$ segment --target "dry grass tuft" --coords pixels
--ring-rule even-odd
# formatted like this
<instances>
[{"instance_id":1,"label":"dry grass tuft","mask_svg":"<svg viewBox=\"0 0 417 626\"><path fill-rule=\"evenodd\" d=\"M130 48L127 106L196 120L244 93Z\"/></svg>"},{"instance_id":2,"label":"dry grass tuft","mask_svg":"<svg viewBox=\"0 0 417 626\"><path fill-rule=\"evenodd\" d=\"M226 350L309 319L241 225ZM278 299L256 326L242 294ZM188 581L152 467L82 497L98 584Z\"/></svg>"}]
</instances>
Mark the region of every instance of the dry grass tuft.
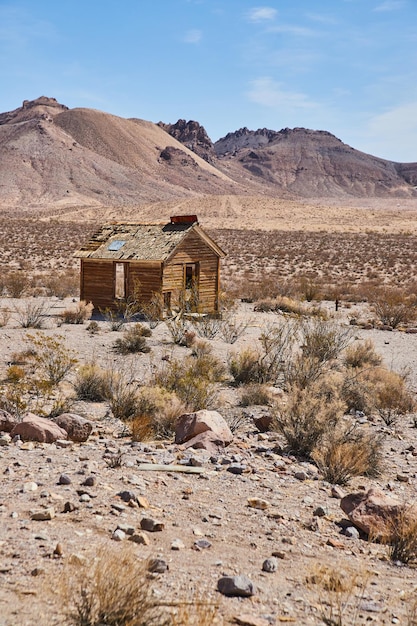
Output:
<instances>
[{"instance_id":1,"label":"dry grass tuft","mask_svg":"<svg viewBox=\"0 0 417 626\"><path fill-rule=\"evenodd\" d=\"M86 301L81 301L72 309L67 309L60 314L60 319L62 323L69 324L83 324L86 320L90 319L94 308L91 302L87 303Z\"/></svg>"},{"instance_id":2,"label":"dry grass tuft","mask_svg":"<svg viewBox=\"0 0 417 626\"><path fill-rule=\"evenodd\" d=\"M148 439L162 438L163 439L171 437L175 431L176 422L179 416L186 412L186 406L177 396L174 392L170 392L160 387L154 386L145 386L138 391L137 398L137 415L132 419L131 424L132 439L136 441L142 441Z\"/></svg>"},{"instance_id":3,"label":"dry grass tuft","mask_svg":"<svg viewBox=\"0 0 417 626\"><path fill-rule=\"evenodd\" d=\"M385 541L388 545L389 556L392 561L403 563L409 565L417 563L417 512L415 506L407 506L402 509L397 516L394 517L387 527L387 534Z\"/></svg>"},{"instance_id":4,"label":"dry grass tuft","mask_svg":"<svg viewBox=\"0 0 417 626\"><path fill-rule=\"evenodd\" d=\"M344 365L347 367L353 368L376 367L381 365L382 361L382 357L376 352L372 340L368 339L355 343L347 347L344 353L343 358Z\"/></svg>"},{"instance_id":5,"label":"dry grass tuft","mask_svg":"<svg viewBox=\"0 0 417 626\"><path fill-rule=\"evenodd\" d=\"M383 438L372 433L367 433L363 430L351 425L347 425L338 427L327 433L319 447L313 451L312 456L325 480L333 484L346 485L352 477L364 475L375 476L379 474L381 466Z\"/></svg>"},{"instance_id":6,"label":"dry grass tuft","mask_svg":"<svg viewBox=\"0 0 417 626\"><path fill-rule=\"evenodd\" d=\"M169 626L170 622L169 617L153 594L146 561L139 560L131 548L118 551L107 548L98 553L97 559L78 569L69 566L60 589L67 607L66 616L67 623L76 626L157 626Z\"/></svg>"}]
</instances>

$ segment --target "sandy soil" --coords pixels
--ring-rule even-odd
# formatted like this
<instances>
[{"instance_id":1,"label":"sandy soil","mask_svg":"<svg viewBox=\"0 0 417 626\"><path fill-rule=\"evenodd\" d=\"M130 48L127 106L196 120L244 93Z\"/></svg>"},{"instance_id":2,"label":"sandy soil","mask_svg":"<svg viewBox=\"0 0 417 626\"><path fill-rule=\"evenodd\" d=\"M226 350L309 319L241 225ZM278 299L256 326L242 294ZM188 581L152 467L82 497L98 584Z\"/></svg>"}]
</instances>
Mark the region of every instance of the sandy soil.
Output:
<instances>
[{"instance_id":1,"label":"sandy soil","mask_svg":"<svg viewBox=\"0 0 417 626\"><path fill-rule=\"evenodd\" d=\"M184 452L170 441L133 443L122 425L111 417L105 404L76 402L72 410L94 421L94 433L87 442L62 449L53 444L11 444L0 447L0 626L62 625L65 609L60 580L64 571L75 577L80 561L94 557L99 549L115 550L115 558L127 541L120 543L110 540L119 523L138 530L142 517L151 517L164 522L163 532L149 533L149 546L129 544L138 558L159 556L167 562L169 571L155 576L155 591L170 600L200 596L218 603L218 623L271 624L320 624L342 602L342 624L410 624L407 617L415 597L415 570L394 565L387 559L387 547L341 534L344 517L337 498L331 496L331 486L321 479L315 466L282 452L282 441L276 433L259 434L250 416L263 410L258 407L237 408L237 392L224 385L216 408L229 420L239 415L240 423L233 443L216 459L201 451ZM80 363L92 360L105 366L125 364L142 383L163 357L187 355L187 349L173 346L164 323L157 327L149 341L152 353L129 358L117 356L110 350L118 333L110 331L107 322L99 321L99 332L92 336L84 326L57 326L53 317L72 303L53 299L44 333L63 337L66 346L75 351ZM409 416L389 430L376 418L364 424L374 434L386 433L383 473L378 479L353 479L347 490L351 491L376 485L407 502L416 500L416 465L412 450L417 448L417 433ZM388 366L398 370L410 366L412 387L417 390L417 336L396 332L354 330L357 337L371 337ZM216 354L226 362L228 351L254 345L262 329L277 318L272 314L254 314L252 304L240 306L237 316L250 322L246 332L233 347L218 339L211 341ZM247 574L258 588L252 599L225 598L216 591L217 580L223 575ZM13 318L0 330L1 370L2 378L13 353L23 348L26 333ZM323 564L342 573L352 593L333 594L308 580ZM141 471L138 463L178 463L186 458L203 467L202 475ZM125 488L147 498L150 508L113 508L123 503L117 494ZM52 505L57 515L50 521L31 521L29 511ZM122 451L122 467L110 468L104 458L107 452ZM262 571L263 560L278 554L278 570L272 574ZM248 498L259 497L269 502L266 511L248 507ZM337 317L343 325L358 311L342 308ZM227 471L228 463L239 463L245 467L241 476ZM196 550L195 540L206 538L212 546ZM185 547L177 552L170 548L174 539L181 539ZM94 486L83 489L82 484L88 475L95 478ZM69 475L72 484L58 484L61 473ZM312 515L318 506L322 506L326 514L319 518ZM66 501L76 505L71 513L63 513ZM80 501L80 488L91 497L85 502ZM62 556L53 556L58 542L62 547ZM364 589L354 586L355 575ZM304 473L303 481L295 476Z\"/></svg>"}]
</instances>

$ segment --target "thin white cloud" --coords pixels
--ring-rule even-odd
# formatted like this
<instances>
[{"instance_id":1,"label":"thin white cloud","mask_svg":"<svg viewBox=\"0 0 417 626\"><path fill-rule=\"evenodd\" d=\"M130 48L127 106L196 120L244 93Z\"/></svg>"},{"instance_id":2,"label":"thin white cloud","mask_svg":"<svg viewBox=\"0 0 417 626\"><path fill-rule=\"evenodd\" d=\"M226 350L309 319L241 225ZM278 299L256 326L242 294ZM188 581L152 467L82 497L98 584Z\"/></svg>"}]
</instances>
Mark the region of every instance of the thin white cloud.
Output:
<instances>
[{"instance_id":1,"label":"thin white cloud","mask_svg":"<svg viewBox=\"0 0 417 626\"><path fill-rule=\"evenodd\" d=\"M256 7L247 12L247 19L252 22L261 22L272 21L277 17L278 12L275 8L269 7Z\"/></svg>"},{"instance_id":2,"label":"thin white cloud","mask_svg":"<svg viewBox=\"0 0 417 626\"><path fill-rule=\"evenodd\" d=\"M398 10L403 8L406 4L404 0L386 0L374 8L375 13L376 12L389 12Z\"/></svg>"},{"instance_id":3,"label":"thin white cloud","mask_svg":"<svg viewBox=\"0 0 417 626\"><path fill-rule=\"evenodd\" d=\"M185 43L194 44L198 44L201 40L203 35L201 30L195 29L191 29L186 32L184 37L183 40Z\"/></svg>"},{"instance_id":4,"label":"thin white cloud","mask_svg":"<svg viewBox=\"0 0 417 626\"><path fill-rule=\"evenodd\" d=\"M299 36L305 37L306 36L316 36L317 33L313 30L305 27L303 27L288 25L283 24L283 25L269 27L268 30L270 32L274 32Z\"/></svg>"},{"instance_id":5,"label":"thin white cloud","mask_svg":"<svg viewBox=\"0 0 417 626\"><path fill-rule=\"evenodd\" d=\"M250 89L247 93L247 97L251 101L269 108L290 109L298 108L307 109L315 108L317 105L304 94L298 92L286 90L282 84L268 77L263 77L250 82Z\"/></svg>"},{"instance_id":6,"label":"thin white cloud","mask_svg":"<svg viewBox=\"0 0 417 626\"><path fill-rule=\"evenodd\" d=\"M383 113L370 118L366 135L367 145L371 147L367 151L390 160L396 160L402 162L417 162L417 119L416 114L417 106L417 102L412 102L391 109Z\"/></svg>"}]
</instances>

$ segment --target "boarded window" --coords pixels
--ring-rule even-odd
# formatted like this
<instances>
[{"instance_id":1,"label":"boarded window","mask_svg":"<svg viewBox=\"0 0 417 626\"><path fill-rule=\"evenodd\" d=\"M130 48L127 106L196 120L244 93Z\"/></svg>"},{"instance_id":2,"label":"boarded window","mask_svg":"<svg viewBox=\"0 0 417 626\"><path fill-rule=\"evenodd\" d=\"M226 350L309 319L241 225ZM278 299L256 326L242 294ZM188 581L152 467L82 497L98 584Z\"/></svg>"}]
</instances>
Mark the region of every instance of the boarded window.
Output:
<instances>
[{"instance_id":1,"label":"boarded window","mask_svg":"<svg viewBox=\"0 0 417 626\"><path fill-rule=\"evenodd\" d=\"M115 299L124 299L126 296L126 264L122 263L115 263L115 275L114 279L115 283Z\"/></svg>"}]
</instances>

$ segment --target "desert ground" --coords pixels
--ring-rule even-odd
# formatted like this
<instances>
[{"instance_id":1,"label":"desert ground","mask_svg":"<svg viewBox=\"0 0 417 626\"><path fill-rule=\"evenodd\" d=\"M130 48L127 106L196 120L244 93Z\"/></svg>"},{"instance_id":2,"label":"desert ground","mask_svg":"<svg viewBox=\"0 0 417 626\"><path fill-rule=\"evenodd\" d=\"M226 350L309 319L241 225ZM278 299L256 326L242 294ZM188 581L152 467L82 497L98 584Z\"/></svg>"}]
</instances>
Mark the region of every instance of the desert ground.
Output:
<instances>
[{"instance_id":1,"label":"desert ground","mask_svg":"<svg viewBox=\"0 0 417 626\"><path fill-rule=\"evenodd\" d=\"M345 531L350 524L340 506L340 495L377 488L407 504L415 503L417 432L414 413L406 413L389 426L375 413L348 416L373 437L383 436L381 472L377 477L357 476L335 491L312 460L291 453L281 433L273 429L262 433L255 425L256 418L271 413L270 404L241 406L242 387L235 387L227 377L217 387L209 408L219 412L233 430L233 442L217 455L182 447L169 438L133 441L129 423L115 418L107 403L73 399L70 411L93 422L93 432L85 443L59 444L11 441L4 435L0 449L0 626L58 625L66 623L69 608L79 596L80 581L91 569L95 559L110 555L115 562L124 558L127 550L136 560L159 559L168 567L149 575L154 601L169 608L182 624L237 624L261 626L283 623L306 624L416 624L417 590L414 566L391 561L388 546L359 533L350 538ZM292 318L281 313L255 312L256 300L281 293L302 299L306 283L315 286L313 303L326 309L330 322L351 333L351 343L360 344L371 339L386 368L406 374L411 395L417 393L417 334L351 326L350 319L368 321L376 315L366 297L381 283L413 293L416 261L417 213L416 201L361 201L362 205L286 202L270 199L230 198L197 200L134 209L83 209L82 222L77 207L55 210L3 212L0 259L2 271L0 380L3 394L9 370L32 336L55 338L78 360L61 387L66 395L73 395L76 373L85 363L129 373L131 384L140 387L150 382L155 371L172 360L186 360L192 348L176 345L165 322L158 325L146 341L151 352L124 356L113 351L115 342L133 322L116 332L99 316L95 332L88 331L90 320L78 325L61 323L61 313L77 306L77 261L71 255L103 220L146 221L175 213L196 212L203 224L229 255L224 262L223 285L237 301L230 315L245 330L232 346L219 336L207 340L214 354L227 368L231 354L258 347L261 333ZM249 598L227 597L217 591L217 581L224 575L250 577L256 592ZM22 328L22 317L33 302L43 306L43 329ZM160 532L145 532L146 544L129 541L129 536L140 532L143 517L161 522ZM10 274L28 279L20 298L14 298L6 293ZM55 514L52 520L34 521L30 513L53 507ZM182 465L186 472L142 469L146 466ZM130 505L118 495L125 490L135 493ZM263 562L271 557L274 571L264 571ZM278 385L269 389L273 399L283 393ZM266 502L260 509L248 504L255 499ZM341 300L336 313L335 297Z\"/></svg>"}]
</instances>

